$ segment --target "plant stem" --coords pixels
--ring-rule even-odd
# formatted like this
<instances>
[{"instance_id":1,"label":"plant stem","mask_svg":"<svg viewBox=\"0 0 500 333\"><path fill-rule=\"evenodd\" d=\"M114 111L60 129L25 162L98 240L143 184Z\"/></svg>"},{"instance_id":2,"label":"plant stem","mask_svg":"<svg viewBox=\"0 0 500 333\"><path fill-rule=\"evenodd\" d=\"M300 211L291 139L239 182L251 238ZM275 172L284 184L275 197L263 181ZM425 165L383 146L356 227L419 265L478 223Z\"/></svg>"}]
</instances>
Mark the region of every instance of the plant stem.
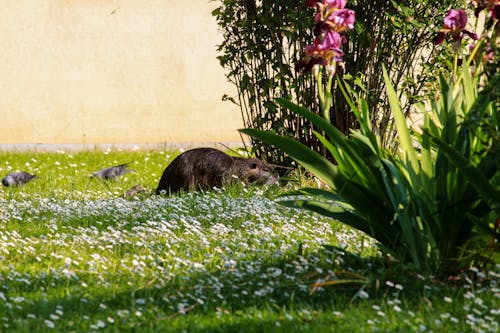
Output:
<instances>
[{"instance_id":1,"label":"plant stem","mask_svg":"<svg viewBox=\"0 0 500 333\"><path fill-rule=\"evenodd\" d=\"M330 111L332 102L332 95L331 90L333 78L333 75L329 74L329 76L326 89L326 96L324 99L322 108L323 110L323 115L326 120L330 123L331 123Z\"/></svg>"},{"instance_id":2,"label":"plant stem","mask_svg":"<svg viewBox=\"0 0 500 333\"><path fill-rule=\"evenodd\" d=\"M327 84L325 90L322 81L323 67L320 68L316 75L318 90L319 103L322 116L329 122L331 122L330 111L331 104L332 100L331 88L333 80L333 75L329 75Z\"/></svg>"},{"instance_id":3,"label":"plant stem","mask_svg":"<svg viewBox=\"0 0 500 333\"><path fill-rule=\"evenodd\" d=\"M323 107L324 107L323 102L325 97L324 94L323 86L322 81L322 68L321 66L315 74L317 82L318 95L320 108L321 110L321 114L325 113L324 112Z\"/></svg>"}]
</instances>

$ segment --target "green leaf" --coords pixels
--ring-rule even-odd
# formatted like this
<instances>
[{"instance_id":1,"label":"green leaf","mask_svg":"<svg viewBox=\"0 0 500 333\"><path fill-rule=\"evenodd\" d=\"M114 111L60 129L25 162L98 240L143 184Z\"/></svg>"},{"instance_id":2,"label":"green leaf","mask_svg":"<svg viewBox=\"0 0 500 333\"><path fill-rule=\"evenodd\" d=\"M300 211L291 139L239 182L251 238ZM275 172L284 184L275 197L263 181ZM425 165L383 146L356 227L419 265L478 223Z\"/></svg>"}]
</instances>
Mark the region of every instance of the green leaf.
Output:
<instances>
[{"instance_id":1,"label":"green leaf","mask_svg":"<svg viewBox=\"0 0 500 333\"><path fill-rule=\"evenodd\" d=\"M315 200L282 200L278 202L284 206L292 208L306 209L331 218L338 220L348 225L364 232L371 236L372 234L371 224L359 215L352 211L349 211L341 207L330 202Z\"/></svg>"},{"instance_id":2,"label":"green leaf","mask_svg":"<svg viewBox=\"0 0 500 333\"><path fill-rule=\"evenodd\" d=\"M325 147L330 153L333 157L336 162L342 167L342 166L345 162L341 153L331 142L325 139L322 135L315 131L313 131L313 132L318 139Z\"/></svg>"},{"instance_id":3,"label":"green leaf","mask_svg":"<svg viewBox=\"0 0 500 333\"><path fill-rule=\"evenodd\" d=\"M352 206L341 196L334 192L322 189L314 188L303 188L296 190L285 193L278 196L282 198L284 197L297 196L310 196L324 200L336 202L344 208L349 210L353 210Z\"/></svg>"},{"instance_id":4,"label":"green leaf","mask_svg":"<svg viewBox=\"0 0 500 333\"><path fill-rule=\"evenodd\" d=\"M462 78L463 86L465 110L464 111L468 112L472 107L477 98L477 83L476 85L474 81L475 81L472 77L468 66L464 65L463 68Z\"/></svg>"},{"instance_id":5,"label":"green leaf","mask_svg":"<svg viewBox=\"0 0 500 333\"><path fill-rule=\"evenodd\" d=\"M500 216L500 191L493 186L479 169L471 165L469 161L453 148L449 146L446 142L436 137L432 137L432 139L439 147L448 158L450 162L456 166L481 196L486 203Z\"/></svg>"},{"instance_id":6,"label":"green leaf","mask_svg":"<svg viewBox=\"0 0 500 333\"><path fill-rule=\"evenodd\" d=\"M336 191L361 215L375 227L369 234L378 239L377 233L379 228L383 228L390 227L390 221L393 219L394 213L387 201L385 192L381 197L380 192L374 192L371 188L357 183L350 179L349 177L339 173L334 179ZM394 233L392 232L387 232L390 238Z\"/></svg>"},{"instance_id":7,"label":"green leaf","mask_svg":"<svg viewBox=\"0 0 500 333\"><path fill-rule=\"evenodd\" d=\"M286 153L329 186L333 188L334 187L333 178L337 173L337 167L330 162L325 158L308 147L290 138L280 136L270 132L253 129L240 129L239 131L242 133L261 140L266 143L274 146Z\"/></svg>"},{"instance_id":8,"label":"green leaf","mask_svg":"<svg viewBox=\"0 0 500 333\"><path fill-rule=\"evenodd\" d=\"M430 139L428 134L423 133L421 139L421 164L422 172L426 179L432 181L433 171L433 165L431 156L431 152ZM424 124L423 128L427 129L431 127L429 124L430 120L428 115L426 112L424 115ZM425 188L430 188L429 186ZM426 181L427 185L430 185L427 183Z\"/></svg>"},{"instance_id":9,"label":"green leaf","mask_svg":"<svg viewBox=\"0 0 500 333\"><path fill-rule=\"evenodd\" d=\"M356 169L351 172L355 172L367 179L377 179L376 174L373 173L373 169L370 165L371 161L366 159L356 148L342 132L325 120L325 119L303 107L297 105L285 99L277 98L275 102L295 113L300 115L309 120L315 125L324 131L337 151L337 153L333 152L331 153L337 160L335 161L339 164L339 168L348 169ZM380 189L382 187L373 181L370 184L379 188ZM323 142L327 141L318 136L319 140ZM327 145L327 148L331 149L332 145Z\"/></svg>"},{"instance_id":10,"label":"green leaf","mask_svg":"<svg viewBox=\"0 0 500 333\"><path fill-rule=\"evenodd\" d=\"M370 119L367 112L368 108L365 100L363 98L361 105L361 110L355 105L351 97L356 94L349 85L345 81L343 85L339 78L337 78L338 86L340 88L343 95L346 101L359 123L363 131L363 134L370 136L371 141L372 139L373 133L371 130L371 126Z\"/></svg>"},{"instance_id":11,"label":"green leaf","mask_svg":"<svg viewBox=\"0 0 500 333\"><path fill-rule=\"evenodd\" d=\"M409 163L416 174L420 168L418 158L406 123L406 119L401 109L398 97L390 80L387 72L384 65L383 70L383 75L385 80L389 102L392 111L394 116L394 121L398 132L399 140L404 158L403 159L405 163Z\"/></svg>"},{"instance_id":12,"label":"green leaf","mask_svg":"<svg viewBox=\"0 0 500 333\"><path fill-rule=\"evenodd\" d=\"M407 251L418 269L426 269L430 268L426 266L426 247L422 238L423 230L418 230L416 227L415 219L410 209L410 193L407 192L408 184L404 179L403 175L393 163L387 160L382 160L387 173L383 178L386 184L386 189L388 193L404 237L407 247Z\"/></svg>"},{"instance_id":13,"label":"green leaf","mask_svg":"<svg viewBox=\"0 0 500 333\"><path fill-rule=\"evenodd\" d=\"M319 128L321 129L334 141L336 145L341 145L344 149L346 146L346 138L344 134L335 127L328 122L322 117L312 112L308 109L304 107L297 105L290 101L286 99L282 98L276 98L276 103L283 107L288 109L293 112L307 119Z\"/></svg>"}]
</instances>

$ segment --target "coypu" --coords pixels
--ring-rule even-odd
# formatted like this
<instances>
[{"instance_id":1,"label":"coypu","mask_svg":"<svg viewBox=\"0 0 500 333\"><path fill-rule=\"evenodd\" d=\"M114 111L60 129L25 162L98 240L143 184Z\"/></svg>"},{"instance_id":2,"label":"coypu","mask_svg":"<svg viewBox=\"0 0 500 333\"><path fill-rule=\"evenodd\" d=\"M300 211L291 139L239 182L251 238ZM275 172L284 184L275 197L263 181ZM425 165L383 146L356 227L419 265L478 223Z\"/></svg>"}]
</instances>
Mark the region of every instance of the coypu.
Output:
<instances>
[{"instance_id":1,"label":"coypu","mask_svg":"<svg viewBox=\"0 0 500 333\"><path fill-rule=\"evenodd\" d=\"M156 194L166 194L178 192L182 190L187 191L191 191L201 189L209 189L215 187L219 188L232 182L238 180L248 183L270 184L275 183L278 179L277 173L273 173L273 167L255 158L251 158L233 157L219 150L211 148L196 148L185 152L175 158L164 171L157 187Z\"/></svg>"},{"instance_id":2,"label":"coypu","mask_svg":"<svg viewBox=\"0 0 500 333\"><path fill-rule=\"evenodd\" d=\"M37 177L37 176L24 171L19 171L21 172L14 172L10 173L2 179L2 184L7 187L12 186L19 186L24 185L30 181Z\"/></svg>"}]
</instances>

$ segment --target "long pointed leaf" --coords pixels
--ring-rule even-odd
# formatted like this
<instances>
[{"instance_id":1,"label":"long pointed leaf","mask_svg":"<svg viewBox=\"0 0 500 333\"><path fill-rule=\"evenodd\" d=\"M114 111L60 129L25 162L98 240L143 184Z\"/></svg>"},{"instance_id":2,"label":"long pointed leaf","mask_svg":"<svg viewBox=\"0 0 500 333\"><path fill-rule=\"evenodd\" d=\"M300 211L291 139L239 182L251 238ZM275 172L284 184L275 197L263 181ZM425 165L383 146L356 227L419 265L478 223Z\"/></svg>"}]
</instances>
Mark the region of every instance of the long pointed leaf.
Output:
<instances>
[{"instance_id":1,"label":"long pointed leaf","mask_svg":"<svg viewBox=\"0 0 500 333\"><path fill-rule=\"evenodd\" d=\"M290 138L283 137L269 132L252 129L242 129L241 132L261 140L267 143L275 146L286 153L329 186L336 189L339 194L352 204L355 209L368 216L373 220L379 220L386 221L392 219L392 212L388 211L379 193L375 192L369 187L363 186L352 181L338 172L338 168L326 159L306 146Z\"/></svg>"},{"instance_id":2,"label":"long pointed leaf","mask_svg":"<svg viewBox=\"0 0 500 333\"><path fill-rule=\"evenodd\" d=\"M349 210L353 210L350 204L341 196L334 192L326 190L315 188L303 188L282 194L277 197L282 198L292 196L309 196L322 199L328 201L332 201L337 203L344 208ZM296 200L298 199L293 199Z\"/></svg>"},{"instance_id":3,"label":"long pointed leaf","mask_svg":"<svg viewBox=\"0 0 500 333\"><path fill-rule=\"evenodd\" d=\"M397 220L401 228L407 246L406 250L409 254L418 269L429 269L425 266L426 260L426 247L421 236L423 231L416 228L415 217L411 215L410 208L409 210L410 200L409 193L407 193L405 184L401 174L393 163L387 160L383 160L384 166L387 170L387 176L383 178L386 183L386 188L394 210L397 216Z\"/></svg>"},{"instance_id":4,"label":"long pointed leaf","mask_svg":"<svg viewBox=\"0 0 500 333\"><path fill-rule=\"evenodd\" d=\"M418 172L419 168L419 163L415 148L413 146L409 130L408 130L405 117L401 109L399 100L385 68L383 66L383 73L387 90L388 97L391 109L393 113L394 117L394 121L398 132L399 140L403 154L405 163L409 162L414 172Z\"/></svg>"},{"instance_id":5,"label":"long pointed leaf","mask_svg":"<svg viewBox=\"0 0 500 333\"><path fill-rule=\"evenodd\" d=\"M362 153L365 158L362 164L356 163L356 160L353 161L351 156L342 153L345 153L340 150L318 133L314 132L319 141L327 148L334 157L338 164L338 169L341 174L349 174L354 179L361 184L367 184L375 191L379 193L383 192L383 188L380 183L377 182L376 174L371 165L376 162L377 158L373 150L369 145L358 145L354 147L355 139L351 138L349 142L359 153Z\"/></svg>"},{"instance_id":6,"label":"long pointed leaf","mask_svg":"<svg viewBox=\"0 0 500 333\"><path fill-rule=\"evenodd\" d=\"M337 220L361 231L375 238L383 233L373 233L372 225L362 217L354 212L346 210L339 206L333 205L332 203L313 200L284 200L279 202L280 204L291 208L297 208L309 210L317 213Z\"/></svg>"},{"instance_id":7,"label":"long pointed leaf","mask_svg":"<svg viewBox=\"0 0 500 333\"><path fill-rule=\"evenodd\" d=\"M336 190L346 201L350 203L359 214L365 216L367 220L373 221L377 221L377 224L383 225L389 223L393 217L394 213L391 207L387 206L386 203L385 198L380 196L379 193L373 191L365 186L355 183L347 177L339 173L334 179L335 186Z\"/></svg>"},{"instance_id":8,"label":"long pointed leaf","mask_svg":"<svg viewBox=\"0 0 500 333\"><path fill-rule=\"evenodd\" d=\"M350 163L356 165L356 168L361 169L364 175L369 178L375 178L375 176L372 172L371 168L367 165L366 160L356 150L342 132L325 120L325 119L303 107L295 104L288 100L281 98L277 98L276 103L288 109L293 112L302 116L324 131L327 136L330 137L332 144L336 146L342 153L343 159L348 158ZM337 161L340 165L343 160Z\"/></svg>"},{"instance_id":9,"label":"long pointed leaf","mask_svg":"<svg viewBox=\"0 0 500 333\"><path fill-rule=\"evenodd\" d=\"M481 196L486 203L500 216L500 191L491 185L488 180L481 171L471 165L467 159L462 156L454 149L441 139L432 136L432 139L439 147L449 159L450 163L453 163L462 173Z\"/></svg>"},{"instance_id":10,"label":"long pointed leaf","mask_svg":"<svg viewBox=\"0 0 500 333\"><path fill-rule=\"evenodd\" d=\"M337 173L337 167L330 162L325 158L308 147L290 138L280 136L270 132L252 129L241 129L240 132L261 140L280 149L302 165L309 171L321 179L324 183L333 188L334 188L333 178Z\"/></svg>"},{"instance_id":11,"label":"long pointed leaf","mask_svg":"<svg viewBox=\"0 0 500 333\"><path fill-rule=\"evenodd\" d=\"M421 142L422 146L421 151L421 164L423 175L427 180L432 181L433 171L433 167L432 163L431 154L430 139L428 134L424 133L423 132ZM428 115L426 113L424 116L424 128L428 129L430 120ZM430 188L430 184L426 181L425 188Z\"/></svg>"}]
</instances>

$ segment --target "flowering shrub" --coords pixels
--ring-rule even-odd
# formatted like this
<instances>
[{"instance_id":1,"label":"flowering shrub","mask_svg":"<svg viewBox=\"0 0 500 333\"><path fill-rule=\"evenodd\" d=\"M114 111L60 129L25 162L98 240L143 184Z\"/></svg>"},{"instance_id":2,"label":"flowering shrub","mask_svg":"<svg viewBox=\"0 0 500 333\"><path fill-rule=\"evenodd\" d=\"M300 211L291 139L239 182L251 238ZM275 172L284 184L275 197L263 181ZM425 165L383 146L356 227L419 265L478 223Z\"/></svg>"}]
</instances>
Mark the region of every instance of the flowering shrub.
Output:
<instances>
[{"instance_id":1,"label":"flowering shrub","mask_svg":"<svg viewBox=\"0 0 500 333\"><path fill-rule=\"evenodd\" d=\"M385 251L405 263L410 263L417 269L428 273L432 272L453 273L471 264L474 259L467 257L461 263L458 259L461 251L470 241L480 239L480 245L490 249L486 260L499 261L498 243L500 239L500 230L495 222L500 213L500 154L495 154L500 126L497 103L492 94L481 90L480 70L470 68L474 53L448 78L440 76L440 95L414 107L424 115L421 129L409 130L400 102L384 68L384 74L389 102L395 122L400 149L395 152L382 147L380 134L372 129L367 101L358 97L358 105L351 100L352 90L348 85L342 90L358 121L360 128L347 137L323 118L285 99L277 99L278 104L309 120L327 135L315 134L335 159L336 165L294 140L263 131L248 129L241 131L275 146L288 154L327 185L328 189L303 189L287 194L292 198L281 202L292 207L308 209L339 220L368 234L377 240ZM456 41L461 43L466 21L461 10L448 12L442 32L449 32ZM486 87L498 92L498 70L490 87L487 82ZM484 119L488 119L490 127L484 127Z\"/></svg>"},{"instance_id":2,"label":"flowering shrub","mask_svg":"<svg viewBox=\"0 0 500 333\"><path fill-rule=\"evenodd\" d=\"M327 76L323 74L323 86L317 87L317 79L310 75L300 75L295 69L295 65L303 57L306 44L313 44L319 32L315 29L318 19L326 20L328 16L318 11L318 1L292 0L267 0L259 1L237 0L219 0L213 12L222 35L222 40L218 47L220 65L225 69L227 78L237 89L235 94L228 94L225 99L234 102L241 112L244 127L271 130L278 134L294 137L314 150L328 156L315 136L311 125L275 103L274 98L283 96L320 114L318 90L327 85ZM351 18L347 9L357 12L354 24L344 24L355 28L339 33L349 38L342 40L341 64L337 61L336 72L365 87L357 90L371 104L372 124L381 134L384 147L392 142L392 118L384 96L384 82L380 74L384 63L392 69L391 78L395 85L403 88L408 101L413 101L425 88L429 79L424 70L438 61L436 54L428 52L429 28L451 7L456 6L459 0L410 0L406 1L370 0L350 1L330 24ZM324 90L325 100L331 96L334 102L326 113L331 115L331 123L346 134L358 124L334 79L331 91ZM289 164L292 160L277 149L252 138L252 149L257 156L276 164ZM338 11L346 1L321 1ZM407 102L402 108L407 111Z\"/></svg>"}]
</instances>

